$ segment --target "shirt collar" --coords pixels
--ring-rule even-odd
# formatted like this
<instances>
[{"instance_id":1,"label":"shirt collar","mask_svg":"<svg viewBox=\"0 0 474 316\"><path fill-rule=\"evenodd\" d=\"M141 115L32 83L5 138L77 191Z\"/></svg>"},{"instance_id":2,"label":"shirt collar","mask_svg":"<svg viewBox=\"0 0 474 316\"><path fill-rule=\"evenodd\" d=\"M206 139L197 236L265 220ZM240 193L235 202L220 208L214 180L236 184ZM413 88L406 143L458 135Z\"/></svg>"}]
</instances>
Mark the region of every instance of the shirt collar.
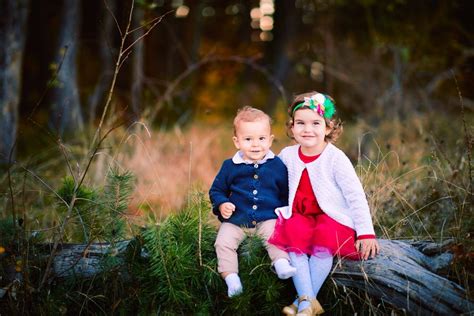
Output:
<instances>
[{"instance_id":1,"label":"shirt collar","mask_svg":"<svg viewBox=\"0 0 474 316\"><path fill-rule=\"evenodd\" d=\"M239 151L233 156L232 160L234 164L243 164L241 163L250 164L254 164L254 162L250 161L244 160L240 151ZM266 162L267 160L275 158L275 154L270 150L269 151L261 160L257 161L257 164L262 164Z\"/></svg>"}]
</instances>

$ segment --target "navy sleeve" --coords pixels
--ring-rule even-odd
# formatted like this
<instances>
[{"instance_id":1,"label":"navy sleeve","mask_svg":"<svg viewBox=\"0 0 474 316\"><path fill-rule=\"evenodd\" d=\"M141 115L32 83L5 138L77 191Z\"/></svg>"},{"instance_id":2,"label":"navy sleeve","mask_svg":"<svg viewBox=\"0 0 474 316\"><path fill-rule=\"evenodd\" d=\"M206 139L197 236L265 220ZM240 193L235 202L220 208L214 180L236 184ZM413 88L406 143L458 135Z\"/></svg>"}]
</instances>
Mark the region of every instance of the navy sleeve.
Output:
<instances>
[{"instance_id":1,"label":"navy sleeve","mask_svg":"<svg viewBox=\"0 0 474 316\"><path fill-rule=\"evenodd\" d=\"M229 160L226 160L222 165L220 170L214 180L209 192L210 199L212 206L212 210L214 214L218 216L220 215L219 206L225 202L229 202L230 189L229 180L228 182L230 168L229 164Z\"/></svg>"},{"instance_id":2,"label":"navy sleeve","mask_svg":"<svg viewBox=\"0 0 474 316\"><path fill-rule=\"evenodd\" d=\"M280 200L283 206L287 206L289 203L288 198L289 200L289 192L288 173L287 168L281 160L281 168L280 166L281 172L281 182L280 180L278 184L279 186L280 196Z\"/></svg>"}]
</instances>

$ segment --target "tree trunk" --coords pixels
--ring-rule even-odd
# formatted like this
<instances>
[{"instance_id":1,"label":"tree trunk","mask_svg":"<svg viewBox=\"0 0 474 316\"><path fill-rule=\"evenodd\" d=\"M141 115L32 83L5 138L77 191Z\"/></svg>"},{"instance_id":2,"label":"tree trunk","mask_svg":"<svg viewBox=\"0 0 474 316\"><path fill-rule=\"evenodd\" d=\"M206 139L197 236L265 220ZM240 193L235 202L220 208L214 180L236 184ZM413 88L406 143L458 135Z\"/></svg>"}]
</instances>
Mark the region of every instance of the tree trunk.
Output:
<instances>
[{"instance_id":1,"label":"tree trunk","mask_svg":"<svg viewBox=\"0 0 474 316\"><path fill-rule=\"evenodd\" d=\"M50 127L61 135L83 129L83 120L80 103L77 79L77 65L76 60L78 48L78 36L80 17L81 12L80 7L81 0L70 0L63 3L61 30L59 35L58 56L57 60L59 69L57 77L57 86L53 89L52 98L52 111L50 119Z\"/></svg>"},{"instance_id":2,"label":"tree trunk","mask_svg":"<svg viewBox=\"0 0 474 316\"><path fill-rule=\"evenodd\" d=\"M275 26L273 30L274 35L274 39L268 47L267 55L268 53L272 62L272 67L271 67L275 82L280 85L287 77L291 64L288 54L288 46L292 45L296 30L297 18L295 4L291 1L281 1L276 3L275 13L274 17L275 21ZM286 96L281 93L284 87L280 86L272 85L269 98L264 109L266 113L273 114L275 111L278 100L282 98L286 99ZM285 107L289 100L283 100Z\"/></svg>"},{"instance_id":3,"label":"tree trunk","mask_svg":"<svg viewBox=\"0 0 474 316\"><path fill-rule=\"evenodd\" d=\"M132 56L132 71L131 94L131 102L133 113L133 119L136 120L140 119L142 110L141 101L142 103L142 93L144 74L144 39L140 39L134 46ZM133 17L135 28L141 26L145 16L144 13L144 9L138 6L134 10ZM140 38L144 34L144 30L143 28L135 30L133 34L133 40L134 42Z\"/></svg>"},{"instance_id":4,"label":"tree trunk","mask_svg":"<svg viewBox=\"0 0 474 316\"><path fill-rule=\"evenodd\" d=\"M14 156L14 145L16 140L18 116L19 116L19 102L20 98L22 58L25 40L25 29L27 16L28 0L2 0L0 3L0 11L3 15L0 19L0 116L0 164L9 162L10 153Z\"/></svg>"},{"instance_id":5,"label":"tree trunk","mask_svg":"<svg viewBox=\"0 0 474 316\"><path fill-rule=\"evenodd\" d=\"M101 101L103 101L112 79L114 69L113 68L113 61L116 54L111 51L115 48L113 32L115 26L114 17L116 13L116 0L107 0L106 4L109 9L104 8L103 23L100 28L99 41L99 55L101 67L99 77L93 92L88 99L88 112L87 116L88 122L92 125L96 118L97 109Z\"/></svg>"},{"instance_id":6,"label":"tree trunk","mask_svg":"<svg viewBox=\"0 0 474 316\"><path fill-rule=\"evenodd\" d=\"M340 260L335 263L330 277L337 285L361 289L369 294L411 314L419 314L452 315L471 312L474 308L474 303L468 300L466 291L457 284L437 274L451 263L453 255L443 249L442 245L426 242L411 242L380 240L381 252L375 259L364 261ZM54 276L63 278L72 276L87 278L92 277L101 272L101 258L108 253L115 253L118 258L123 258L120 254L124 253L131 241L118 242L112 250L109 244L75 245L63 245L54 261Z\"/></svg>"}]
</instances>

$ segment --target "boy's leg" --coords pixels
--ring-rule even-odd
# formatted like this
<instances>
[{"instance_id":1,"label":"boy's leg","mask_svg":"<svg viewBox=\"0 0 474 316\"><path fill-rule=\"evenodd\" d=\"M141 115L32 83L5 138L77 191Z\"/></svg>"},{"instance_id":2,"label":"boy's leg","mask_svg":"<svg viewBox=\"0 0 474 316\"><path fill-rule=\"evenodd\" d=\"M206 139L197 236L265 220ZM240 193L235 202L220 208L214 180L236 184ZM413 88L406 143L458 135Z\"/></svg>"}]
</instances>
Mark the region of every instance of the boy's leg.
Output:
<instances>
[{"instance_id":1,"label":"boy's leg","mask_svg":"<svg viewBox=\"0 0 474 316\"><path fill-rule=\"evenodd\" d=\"M225 280L228 287L228 296L231 297L242 292L242 285L238 273L238 259L237 250L240 244L245 238L245 233L239 226L229 223L221 223L214 246L215 246L218 263L218 271Z\"/></svg>"},{"instance_id":2,"label":"boy's leg","mask_svg":"<svg viewBox=\"0 0 474 316\"><path fill-rule=\"evenodd\" d=\"M271 244L268 243L268 240L273 233L276 221L276 219L269 220L263 221L257 224L257 233L264 240L264 244L277 274L280 279L287 279L293 276L296 272L296 268L292 267L289 262L289 258L288 253Z\"/></svg>"}]
</instances>

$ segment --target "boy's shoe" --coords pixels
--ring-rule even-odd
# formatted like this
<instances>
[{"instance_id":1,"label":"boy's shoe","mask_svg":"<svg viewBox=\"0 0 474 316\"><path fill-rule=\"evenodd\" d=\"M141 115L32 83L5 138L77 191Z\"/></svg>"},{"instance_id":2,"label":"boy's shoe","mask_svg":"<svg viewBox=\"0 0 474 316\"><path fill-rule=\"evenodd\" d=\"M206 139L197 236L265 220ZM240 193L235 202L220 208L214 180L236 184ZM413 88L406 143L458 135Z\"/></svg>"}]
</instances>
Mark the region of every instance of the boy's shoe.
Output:
<instances>
[{"instance_id":1,"label":"boy's shoe","mask_svg":"<svg viewBox=\"0 0 474 316\"><path fill-rule=\"evenodd\" d=\"M280 279L287 279L295 275L297 270L292 266L290 264L288 260L283 258L280 258L274 262L274 267L277 274Z\"/></svg>"}]
</instances>

